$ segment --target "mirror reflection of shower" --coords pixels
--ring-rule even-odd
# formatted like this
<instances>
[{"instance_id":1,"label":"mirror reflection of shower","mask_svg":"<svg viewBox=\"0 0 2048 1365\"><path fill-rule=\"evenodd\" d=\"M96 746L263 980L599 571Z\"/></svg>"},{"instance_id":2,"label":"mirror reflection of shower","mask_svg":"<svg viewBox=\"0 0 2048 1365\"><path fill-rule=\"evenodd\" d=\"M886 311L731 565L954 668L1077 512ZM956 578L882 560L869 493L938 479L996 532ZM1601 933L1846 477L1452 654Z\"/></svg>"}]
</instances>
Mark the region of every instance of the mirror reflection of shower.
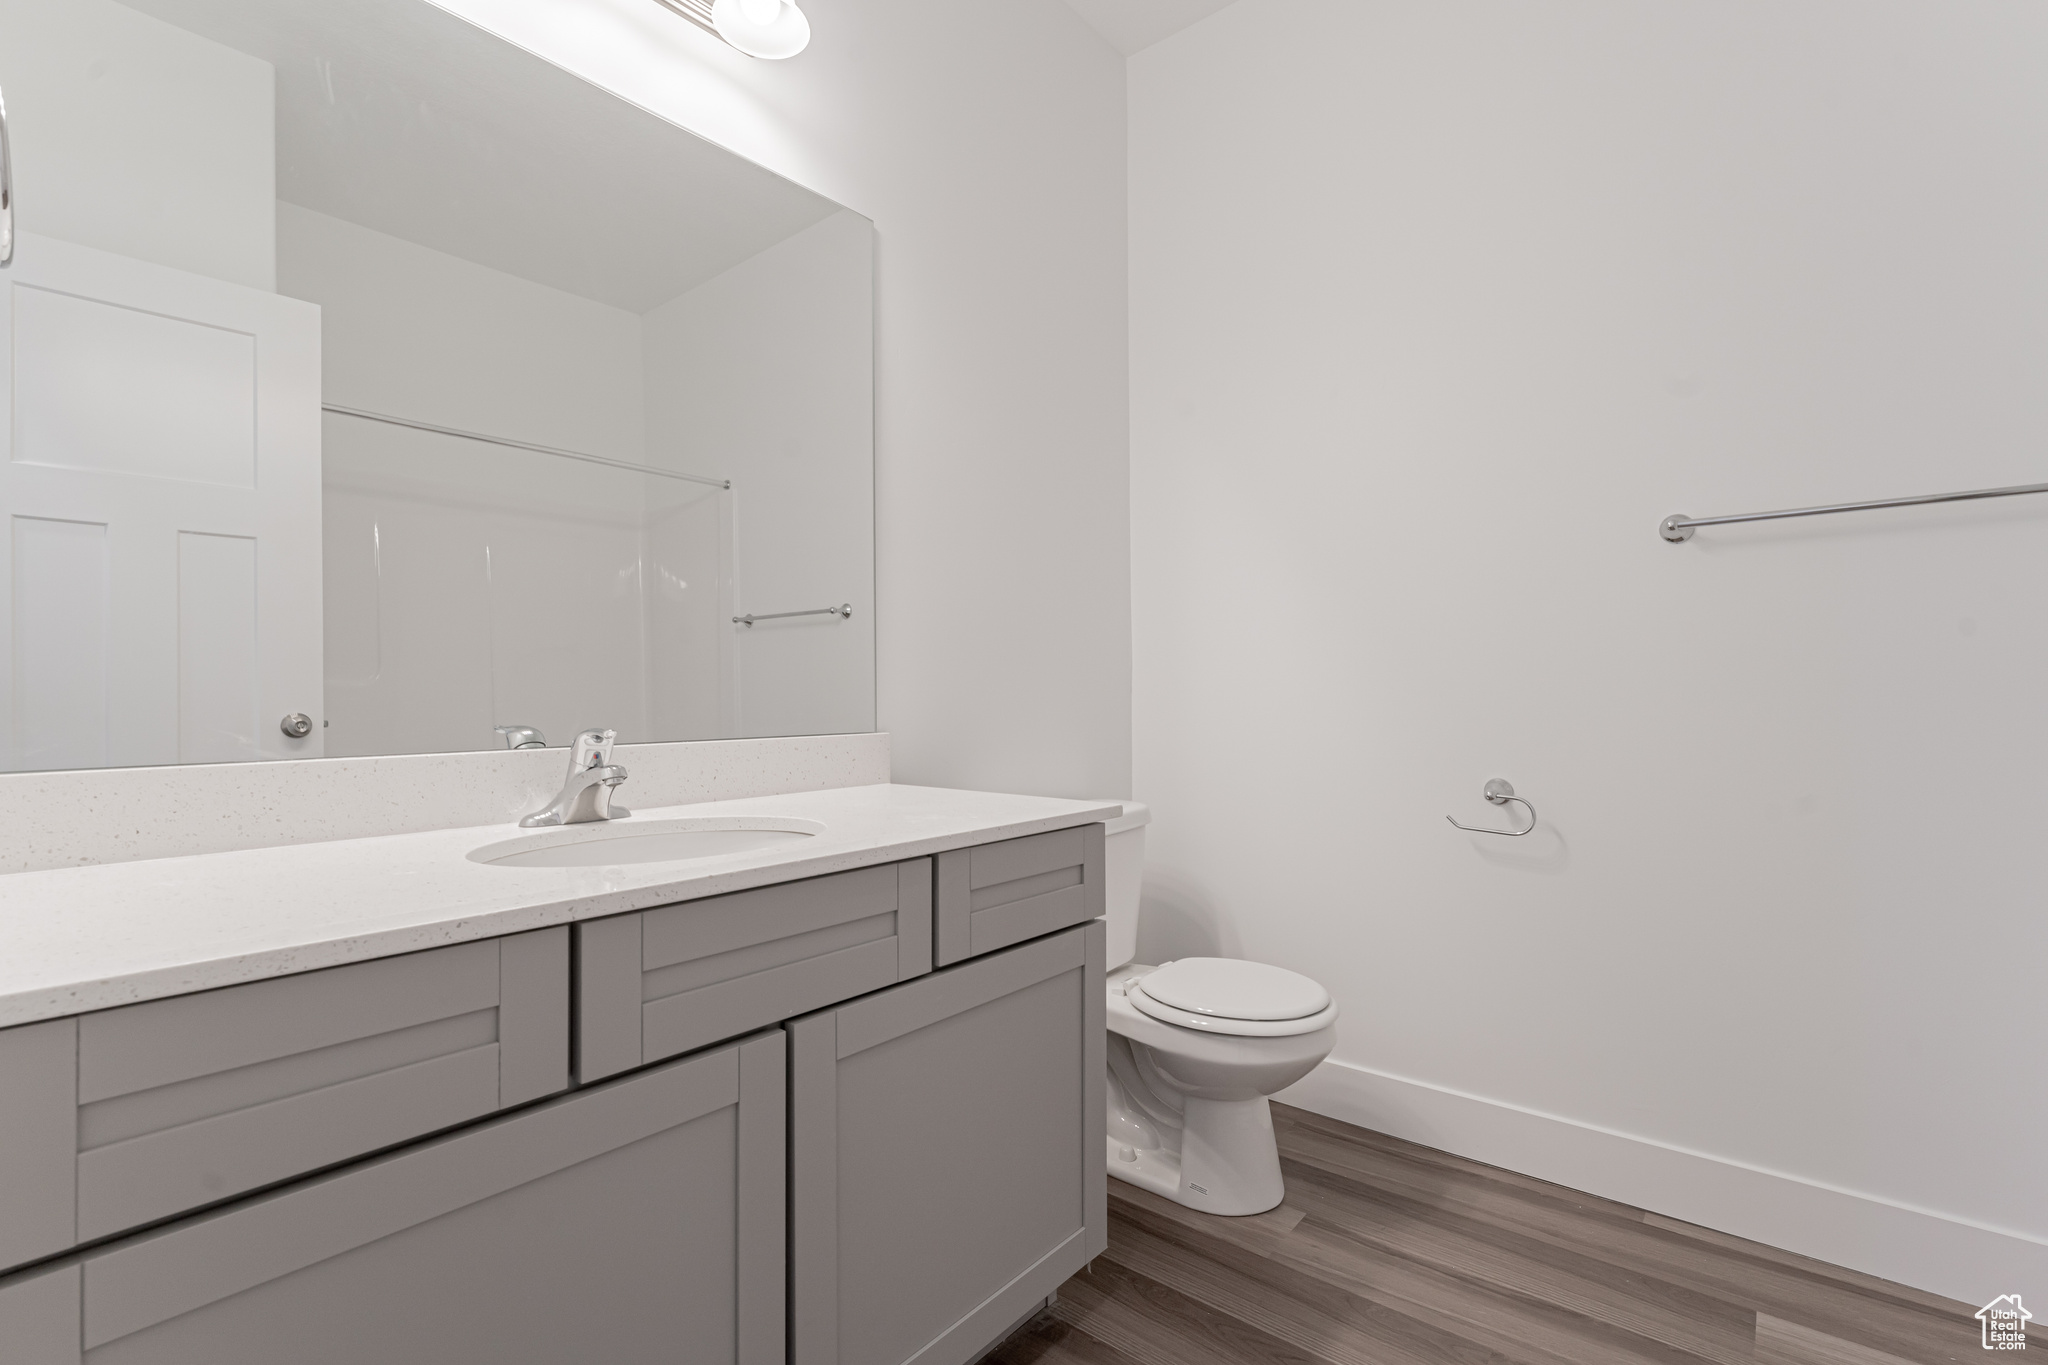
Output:
<instances>
[{"instance_id":1,"label":"mirror reflection of shower","mask_svg":"<svg viewBox=\"0 0 2048 1365\"><path fill-rule=\"evenodd\" d=\"M730 631L720 628L732 581L732 499L723 479L330 410L325 417L323 482L329 755L546 746L546 734L572 735L597 715L631 738L714 739L734 732Z\"/></svg>"},{"instance_id":2,"label":"mirror reflection of shower","mask_svg":"<svg viewBox=\"0 0 2048 1365\"><path fill-rule=\"evenodd\" d=\"M874 727L873 229L866 219L504 42L439 7L377 0L21 0L1 51L22 211L0 312L12 359L12 418L0 427L0 703L0 771L501 749L608 724L628 742L868 731ZM845 603L851 617L731 621Z\"/></svg>"},{"instance_id":3,"label":"mirror reflection of shower","mask_svg":"<svg viewBox=\"0 0 2048 1365\"><path fill-rule=\"evenodd\" d=\"M508 727L566 736L601 720L628 742L860 731L873 723L872 505L865 265L872 228L856 214L838 212L640 314L585 298L535 299L538 285L403 243L370 242L364 229L286 206L280 209L280 275L324 310L328 396L322 416L326 751L331 756L501 748ZM749 630L733 623L742 591L751 603L857 603L861 628L844 629L851 614ZM418 362L446 373L407 410L391 353L422 335L443 340ZM535 391L531 376L572 368L582 359L580 383ZM505 346L525 355L514 373L481 362ZM337 400L369 391L383 399L377 407ZM577 447L537 438L576 432ZM391 255L419 256L392 272Z\"/></svg>"}]
</instances>

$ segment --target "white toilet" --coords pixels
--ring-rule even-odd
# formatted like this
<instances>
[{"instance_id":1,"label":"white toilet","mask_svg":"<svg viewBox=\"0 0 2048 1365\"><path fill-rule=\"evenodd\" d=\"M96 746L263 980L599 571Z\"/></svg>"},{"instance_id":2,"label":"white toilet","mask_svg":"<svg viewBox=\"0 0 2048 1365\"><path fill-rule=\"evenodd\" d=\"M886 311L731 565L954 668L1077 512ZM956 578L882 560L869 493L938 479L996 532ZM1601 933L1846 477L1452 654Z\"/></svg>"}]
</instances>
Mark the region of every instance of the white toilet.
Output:
<instances>
[{"instance_id":1,"label":"white toilet","mask_svg":"<svg viewBox=\"0 0 2048 1365\"><path fill-rule=\"evenodd\" d=\"M1325 989L1305 976L1264 964L1224 958L1188 958L1154 967L1134 963L1148 807L1126 801L1122 816L1108 823L1106 845L1108 1167L1110 1174L1196 1209L1224 1215L1249 1215L1277 1207L1284 1193L1267 1097L1306 1075L1333 1049L1337 1009Z\"/></svg>"}]
</instances>

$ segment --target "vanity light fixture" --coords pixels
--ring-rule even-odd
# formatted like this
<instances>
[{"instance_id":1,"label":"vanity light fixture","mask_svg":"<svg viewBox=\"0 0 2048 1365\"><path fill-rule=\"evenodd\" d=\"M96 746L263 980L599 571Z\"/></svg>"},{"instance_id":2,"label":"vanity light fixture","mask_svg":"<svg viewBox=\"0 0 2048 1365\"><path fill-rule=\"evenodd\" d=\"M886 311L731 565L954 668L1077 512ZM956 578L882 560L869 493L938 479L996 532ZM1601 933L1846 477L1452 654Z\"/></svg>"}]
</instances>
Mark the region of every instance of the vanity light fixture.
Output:
<instances>
[{"instance_id":1,"label":"vanity light fixture","mask_svg":"<svg viewBox=\"0 0 2048 1365\"><path fill-rule=\"evenodd\" d=\"M659 0L664 5L721 37L732 47L757 58L784 59L802 52L810 40L810 24L794 0Z\"/></svg>"}]
</instances>

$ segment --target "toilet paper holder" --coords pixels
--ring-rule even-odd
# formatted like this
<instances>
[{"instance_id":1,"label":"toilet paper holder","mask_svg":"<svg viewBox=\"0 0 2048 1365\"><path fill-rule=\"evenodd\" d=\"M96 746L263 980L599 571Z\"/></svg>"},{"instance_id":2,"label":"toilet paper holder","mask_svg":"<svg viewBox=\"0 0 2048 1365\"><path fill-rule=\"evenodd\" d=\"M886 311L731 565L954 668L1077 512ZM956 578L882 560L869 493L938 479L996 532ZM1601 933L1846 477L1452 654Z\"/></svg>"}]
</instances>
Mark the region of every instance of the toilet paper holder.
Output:
<instances>
[{"instance_id":1,"label":"toilet paper holder","mask_svg":"<svg viewBox=\"0 0 2048 1365\"><path fill-rule=\"evenodd\" d=\"M1487 782L1482 791L1484 798L1493 805L1503 805L1512 802L1522 805L1528 813L1529 822L1526 828L1502 830L1462 825L1453 817L1446 815L1447 821L1460 830L1509 837L1521 837L1533 831L1538 819L1536 810L1531 803L1515 794L1513 786L1506 779L1494 778Z\"/></svg>"}]
</instances>

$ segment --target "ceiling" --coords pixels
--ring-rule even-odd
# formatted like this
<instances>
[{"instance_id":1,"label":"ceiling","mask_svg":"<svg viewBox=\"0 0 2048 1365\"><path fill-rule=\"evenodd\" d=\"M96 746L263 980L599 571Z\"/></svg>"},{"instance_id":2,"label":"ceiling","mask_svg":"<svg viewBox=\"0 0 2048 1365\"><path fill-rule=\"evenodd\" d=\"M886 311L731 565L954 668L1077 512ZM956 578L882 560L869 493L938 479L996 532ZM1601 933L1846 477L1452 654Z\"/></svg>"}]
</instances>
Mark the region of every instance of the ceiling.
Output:
<instances>
[{"instance_id":1,"label":"ceiling","mask_svg":"<svg viewBox=\"0 0 2048 1365\"><path fill-rule=\"evenodd\" d=\"M1224 8L1234 0L1065 0L1071 7L1113 46L1128 57Z\"/></svg>"},{"instance_id":2,"label":"ceiling","mask_svg":"<svg viewBox=\"0 0 2048 1365\"><path fill-rule=\"evenodd\" d=\"M611 95L429 3L392 4L389 0L126 0L130 6L272 63L276 70L277 198L516 276L638 313L658 305L839 210L837 205Z\"/></svg>"}]
</instances>

